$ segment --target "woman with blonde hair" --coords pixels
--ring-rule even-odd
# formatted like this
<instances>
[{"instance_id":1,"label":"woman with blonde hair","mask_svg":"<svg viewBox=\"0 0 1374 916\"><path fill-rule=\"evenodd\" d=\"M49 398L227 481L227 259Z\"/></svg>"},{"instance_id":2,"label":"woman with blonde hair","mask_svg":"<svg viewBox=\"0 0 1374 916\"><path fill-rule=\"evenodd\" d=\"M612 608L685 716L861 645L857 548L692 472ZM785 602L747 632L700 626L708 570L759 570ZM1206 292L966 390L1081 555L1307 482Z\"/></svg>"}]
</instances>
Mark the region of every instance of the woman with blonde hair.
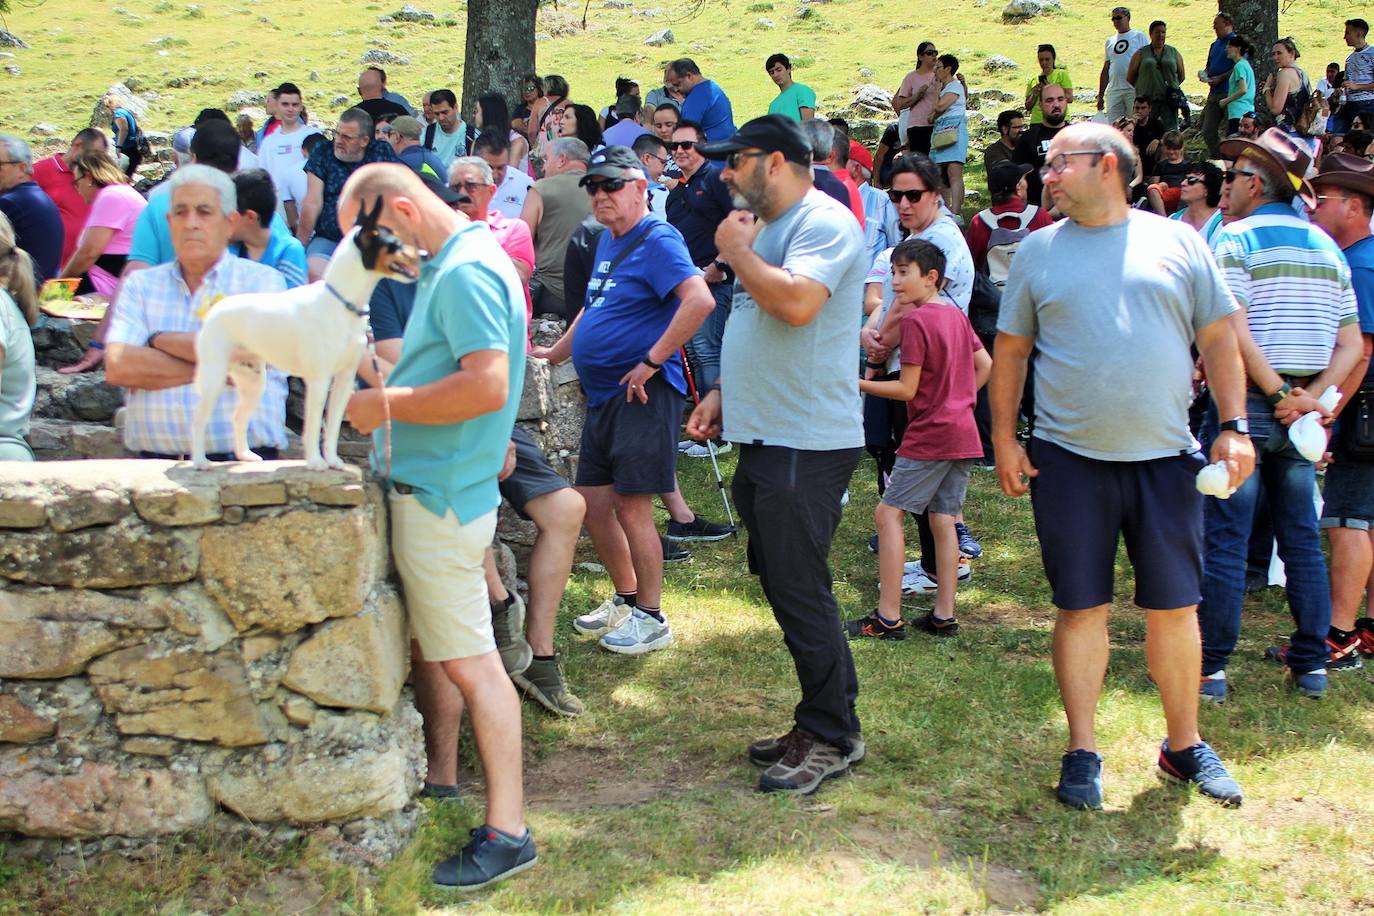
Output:
<instances>
[{"instance_id":1,"label":"woman with blonde hair","mask_svg":"<svg viewBox=\"0 0 1374 916\"><path fill-rule=\"evenodd\" d=\"M15 232L8 218L0 212L0 461L33 461L33 454L26 441L35 397L35 368L34 351L30 329L37 316L37 297L35 289L33 265L30 256L16 245Z\"/></svg>"},{"instance_id":2,"label":"woman with blonde hair","mask_svg":"<svg viewBox=\"0 0 1374 916\"><path fill-rule=\"evenodd\" d=\"M90 207L77 248L59 273L61 277L82 277L78 292L94 291L106 297L112 297L132 244L134 227L147 202L131 185L128 178L106 154L99 150L89 150L82 153L71 165L77 191Z\"/></svg>"}]
</instances>

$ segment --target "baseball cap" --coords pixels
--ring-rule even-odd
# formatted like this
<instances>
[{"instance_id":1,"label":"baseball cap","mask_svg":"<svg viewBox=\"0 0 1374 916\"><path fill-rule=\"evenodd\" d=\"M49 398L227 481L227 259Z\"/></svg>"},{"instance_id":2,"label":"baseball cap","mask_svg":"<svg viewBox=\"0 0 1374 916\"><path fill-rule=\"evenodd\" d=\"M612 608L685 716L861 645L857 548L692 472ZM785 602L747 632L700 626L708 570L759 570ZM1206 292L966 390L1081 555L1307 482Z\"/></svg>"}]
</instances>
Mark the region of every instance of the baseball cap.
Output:
<instances>
[{"instance_id":1,"label":"baseball cap","mask_svg":"<svg viewBox=\"0 0 1374 916\"><path fill-rule=\"evenodd\" d=\"M627 169L643 171L642 163L629 146L613 145L597 150L592 156L589 162L587 172L579 182L579 186L585 186L592 177L607 178L620 178Z\"/></svg>"},{"instance_id":2,"label":"baseball cap","mask_svg":"<svg viewBox=\"0 0 1374 916\"><path fill-rule=\"evenodd\" d=\"M391 127L399 134L403 137L410 139L419 139L423 131L423 127L417 119L411 116L406 115L395 118L391 123Z\"/></svg>"},{"instance_id":3,"label":"baseball cap","mask_svg":"<svg viewBox=\"0 0 1374 916\"><path fill-rule=\"evenodd\" d=\"M194 127L184 127L175 131L172 136L172 147L175 152L185 155L190 155L191 143L196 131Z\"/></svg>"},{"instance_id":4,"label":"baseball cap","mask_svg":"<svg viewBox=\"0 0 1374 916\"><path fill-rule=\"evenodd\" d=\"M697 145L697 151L707 159L720 160L735 152L751 148L771 152L781 152L786 160L808 167L811 163L811 147L798 122L784 115L770 114L748 121L731 139Z\"/></svg>"},{"instance_id":5,"label":"baseball cap","mask_svg":"<svg viewBox=\"0 0 1374 916\"><path fill-rule=\"evenodd\" d=\"M871 173L874 169L874 161L871 153L863 144L856 140L851 140L849 147L849 159L857 163Z\"/></svg>"},{"instance_id":6,"label":"baseball cap","mask_svg":"<svg viewBox=\"0 0 1374 916\"><path fill-rule=\"evenodd\" d=\"M994 164L987 174L989 194L1001 196L1014 193L1019 183L1032 169L1032 165L1004 160Z\"/></svg>"},{"instance_id":7,"label":"baseball cap","mask_svg":"<svg viewBox=\"0 0 1374 916\"><path fill-rule=\"evenodd\" d=\"M419 173L419 177L429 191L436 195L442 202L451 207L459 203L465 203L471 201L468 196L450 187L445 183L439 180L434 176L427 173Z\"/></svg>"}]
</instances>

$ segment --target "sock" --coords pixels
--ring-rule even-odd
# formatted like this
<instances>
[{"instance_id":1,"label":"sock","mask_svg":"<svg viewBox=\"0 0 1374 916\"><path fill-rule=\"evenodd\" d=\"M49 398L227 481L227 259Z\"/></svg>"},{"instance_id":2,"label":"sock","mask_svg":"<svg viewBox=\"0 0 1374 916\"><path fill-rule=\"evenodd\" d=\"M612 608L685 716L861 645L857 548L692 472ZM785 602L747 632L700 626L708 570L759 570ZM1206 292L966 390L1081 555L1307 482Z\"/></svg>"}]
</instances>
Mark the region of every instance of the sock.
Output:
<instances>
[{"instance_id":1,"label":"sock","mask_svg":"<svg viewBox=\"0 0 1374 916\"><path fill-rule=\"evenodd\" d=\"M1329 629L1328 638L1334 641L1341 642L1349 641L1355 636L1356 630L1345 631L1332 626Z\"/></svg>"},{"instance_id":2,"label":"sock","mask_svg":"<svg viewBox=\"0 0 1374 916\"><path fill-rule=\"evenodd\" d=\"M632 606L636 605L637 597L637 592L624 593L616 591L616 596L622 599L622 603Z\"/></svg>"},{"instance_id":3,"label":"sock","mask_svg":"<svg viewBox=\"0 0 1374 916\"><path fill-rule=\"evenodd\" d=\"M556 655L541 655L536 654L532 657L536 661L550 662L555 660Z\"/></svg>"},{"instance_id":4,"label":"sock","mask_svg":"<svg viewBox=\"0 0 1374 916\"><path fill-rule=\"evenodd\" d=\"M946 624L954 622L956 616L952 615L949 617L940 617L933 609L930 613L932 620L938 624Z\"/></svg>"},{"instance_id":5,"label":"sock","mask_svg":"<svg viewBox=\"0 0 1374 916\"><path fill-rule=\"evenodd\" d=\"M880 610L875 610L875 615L881 623L891 628L899 627L903 621L899 612L898 618L892 619L888 618L882 614Z\"/></svg>"},{"instance_id":6,"label":"sock","mask_svg":"<svg viewBox=\"0 0 1374 916\"><path fill-rule=\"evenodd\" d=\"M651 608L640 605L636 605L637 609L652 617L656 620L661 623L665 622L665 619L660 608Z\"/></svg>"}]
</instances>

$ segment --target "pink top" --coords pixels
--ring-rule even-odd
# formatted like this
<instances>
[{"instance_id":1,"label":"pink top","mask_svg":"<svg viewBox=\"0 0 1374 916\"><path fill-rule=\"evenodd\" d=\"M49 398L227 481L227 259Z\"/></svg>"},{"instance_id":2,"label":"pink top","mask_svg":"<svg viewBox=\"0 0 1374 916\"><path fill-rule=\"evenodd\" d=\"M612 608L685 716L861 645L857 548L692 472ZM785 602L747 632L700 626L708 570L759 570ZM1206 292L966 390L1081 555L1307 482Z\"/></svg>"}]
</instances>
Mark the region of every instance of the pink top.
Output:
<instances>
[{"instance_id":1,"label":"pink top","mask_svg":"<svg viewBox=\"0 0 1374 916\"><path fill-rule=\"evenodd\" d=\"M532 274L535 266L535 252L528 224L521 219L507 217L494 210L490 210L487 215L486 222L504 251L515 261L523 261ZM527 282L522 284L525 292L527 311L527 348L529 331L532 321L532 300Z\"/></svg>"},{"instance_id":2,"label":"pink top","mask_svg":"<svg viewBox=\"0 0 1374 916\"><path fill-rule=\"evenodd\" d=\"M127 254L131 251L134 226L147 203L143 196L129 184L112 184L101 189L92 203L84 228L113 228L115 232L101 254Z\"/></svg>"},{"instance_id":3,"label":"pink top","mask_svg":"<svg viewBox=\"0 0 1374 916\"><path fill-rule=\"evenodd\" d=\"M930 126L934 107L939 95L933 86L921 99L909 108L909 127ZM912 96L923 86L934 83L934 70L924 74L917 70L913 70L905 78L899 88L899 95Z\"/></svg>"}]
</instances>

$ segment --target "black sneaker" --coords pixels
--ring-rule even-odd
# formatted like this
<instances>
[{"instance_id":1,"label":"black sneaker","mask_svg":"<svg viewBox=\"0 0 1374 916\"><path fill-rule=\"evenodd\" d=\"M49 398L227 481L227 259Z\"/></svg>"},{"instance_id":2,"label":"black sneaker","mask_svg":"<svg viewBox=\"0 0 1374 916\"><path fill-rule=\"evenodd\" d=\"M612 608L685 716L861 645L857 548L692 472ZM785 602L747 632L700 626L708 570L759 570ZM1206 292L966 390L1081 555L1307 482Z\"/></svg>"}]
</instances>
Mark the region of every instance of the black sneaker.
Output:
<instances>
[{"instance_id":1,"label":"black sneaker","mask_svg":"<svg viewBox=\"0 0 1374 916\"><path fill-rule=\"evenodd\" d=\"M1065 753L1061 759L1061 775L1056 791L1059 801L1068 807L1079 810L1099 810L1103 807L1102 790L1102 758L1100 754L1081 749Z\"/></svg>"},{"instance_id":2,"label":"black sneaker","mask_svg":"<svg viewBox=\"0 0 1374 916\"><path fill-rule=\"evenodd\" d=\"M677 543L672 541L665 537L661 536L661 540L663 552L663 558L665 563L681 562L690 560L692 555L689 550Z\"/></svg>"},{"instance_id":3,"label":"black sneaker","mask_svg":"<svg viewBox=\"0 0 1374 916\"><path fill-rule=\"evenodd\" d=\"M666 539L671 542L694 541L717 541L725 539L734 534L736 530L732 525L714 523L698 515L691 522L681 523L671 519L667 526Z\"/></svg>"},{"instance_id":4,"label":"black sneaker","mask_svg":"<svg viewBox=\"0 0 1374 916\"><path fill-rule=\"evenodd\" d=\"M432 881L436 887L452 890L473 891L527 870L537 863L537 855L531 833L527 829L523 838L510 838L488 826L484 825L471 831L472 840L456 855L439 863L432 872Z\"/></svg>"},{"instance_id":5,"label":"black sneaker","mask_svg":"<svg viewBox=\"0 0 1374 916\"><path fill-rule=\"evenodd\" d=\"M871 638L893 640L902 640L906 638L905 626L901 620L894 622L886 621L876 610L866 616L847 621L845 625L847 635L850 639L861 638Z\"/></svg>"},{"instance_id":6,"label":"black sneaker","mask_svg":"<svg viewBox=\"0 0 1374 916\"><path fill-rule=\"evenodd\" d=\"M1326 641L1330 654L1327 668L1334 671L1355 670L1362 667L1362 661L1360 653L1362 642L1361 636L1358 630L1353 631L1347 636L1342 636L1333 629L1328 630L1328 636Z\"/></svg>"},{"instance_id":7,"label":"black sneaker","mask_svg":"<svg viewBox=\"0 0 1374 916\"><path fill-rule=\"evenodd\" d=\"M941 637L951 637L960 634L959 626L956 618L942 619L936 618L932 609L925 617L912 622L912 626L930 635Z\"/></svg>"},{"instance_id":8,"label":"black sneaker","mask_svg":"<svg viewBox=\"0 0 1374 916\"><path fill-rule=\"evenodd\" d=\"M426 781L419 795L423 798L427 798L439 801L450 801L459 799L462 795L459 785L448 785L434 784Z\"/></svg>"}]
</instances>

